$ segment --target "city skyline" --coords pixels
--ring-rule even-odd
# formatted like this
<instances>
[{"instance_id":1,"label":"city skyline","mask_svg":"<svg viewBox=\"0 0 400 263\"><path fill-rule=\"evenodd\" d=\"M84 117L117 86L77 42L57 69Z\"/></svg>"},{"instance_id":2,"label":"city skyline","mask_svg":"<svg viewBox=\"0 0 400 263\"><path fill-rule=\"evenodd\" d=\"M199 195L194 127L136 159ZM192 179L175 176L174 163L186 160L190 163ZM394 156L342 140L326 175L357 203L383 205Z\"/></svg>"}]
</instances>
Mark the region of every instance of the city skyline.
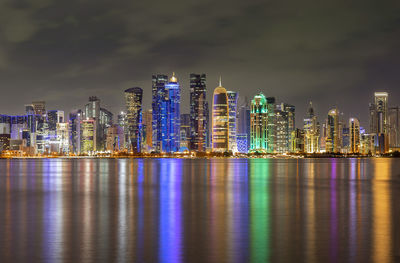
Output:
<instances>
[{"instance_id":1,"label":"city skyline","mask_svg":"<svg viewBox=\"0 0 400 263\"><path fill-rule=\"evenodd\" d=\"M111 6L104 2L80 2L70 1L67 5L45 0L38 3L14 3L5 1L0 4L0 13L4 21L0 25L0 84L2 92L0 99L0 111L5 114L22 114L23 110L18 104L26 104L33 100L44 100L50 108L56 108L67 112L84 104L87 97L95 95L102 99L105 106L114 113L123 109L124 101L119 92L135 86L141 87L144 91L144 108L150 108L151 73L175 72L180 78L183 99L189 97L189 73L202 72L207 74L209 87L214 86L222 74L225 87L249 98L260 91L296 106L298 116L305 116L308 103L312 100L317 113L327 113L331 107L336 106L343 112L358 118L364 127L368 114L368 109L361 110L365 101L369 101L370 94L377 90L390 92L392 102L400 101L400 77L397 70L400 66L398 17L400 9L398 1L386 0L376 4L371 1L354 2L338 1L329 4L313 1L303 5L295 1L278 2L271 4L267 2L213 1L170 3L155 2L156 8L148 3L115 3ZM182 112L189 112L189 101L185 99L182 104ZM208 93L207 98L210 104L212 93Z\"/></svg>"},{"instance_id":2,"label":"city skyline","mask_svg":"<svg viewBox=\"0 0 400 263\"><path fill-rule=\"evenodd\" d=\"M370 103L370 95L377 91L375 89L368 97L368 99L360 109L356 112L347 112L343 110L347 106L345 105L332 103L321 106L329 110L322 112L317 103L312 98L303 105L299 105L283 100L271 93L267 96L274 97L277 103L288 103L294 105L296 109L296 116L301 118L295 118L295 127L303 127L303 117L305 118L308 113L308 106L311 101L318 121L322 121L326 118L321 116L329 113L332 108L338 108L343 119L356 118L359 122L361 127L368 129L370 124L369 121L369 110L365 103ZM21 102L22 104L18 106L18 103L13 102L13 105L17 105L18 111L12 112L6 108L3 109L4 105L0 105L0 114L13 115L24 115L26 111L25 106L30 104L33 102L45 102L47 110L59 110L64 111L67 116L67 114L83 108L82 106L87 102L87 97L81 98L80 96L79 100L84 100L83 104L66 110L56 105L53 107L46 101L38 96L34 98L38 98L25 102ZM181 113L190 113L190 75L195 73L191 72L189 76L183 76L176 74L179 78L181 104ZM97 97L101 100L103 105L107 105L107 109L111 109L118 108L118 110L110 110L116 118L116 116L120 111L126 112L126 106L123 94L124 90L118 91L121 98L121 104L117 106L110 106L108 102L108 98L102 98L96 95L96 92L91 93L88 97ZM144 99L152 98L152 94L151 87L142 87L138 85L134 85L131 87L140 87L143 91L143 98L142 109L143 111L152 109L152 103L145 103ZM246 98L249 100L246 102L250 104L251 99L255 94L260 93L266 94L265 90L261 89L257 92L253 94L246 93L245 95L236 90L227 88L227 90L235 92L242 100ZM386 90L380 90L380 92L388 93L390 97L388 106L396 106L400 105L400 100L393 99L392 92ZM212 91L206 92L207 104L212 105ZM168 74L157 73L152 76L161 76L168 78ZM217 87L219 79L224 79L223 76L219 76L214 82ZM205 85L210 86L210 81L208 76ZM182 83L181 79L187 79L188 83ZM200 73L206 76L208 74ZM118 120L114 117L114 121ZM363 118L358 116L365 116Z\"/></svg>"}]
</instances>

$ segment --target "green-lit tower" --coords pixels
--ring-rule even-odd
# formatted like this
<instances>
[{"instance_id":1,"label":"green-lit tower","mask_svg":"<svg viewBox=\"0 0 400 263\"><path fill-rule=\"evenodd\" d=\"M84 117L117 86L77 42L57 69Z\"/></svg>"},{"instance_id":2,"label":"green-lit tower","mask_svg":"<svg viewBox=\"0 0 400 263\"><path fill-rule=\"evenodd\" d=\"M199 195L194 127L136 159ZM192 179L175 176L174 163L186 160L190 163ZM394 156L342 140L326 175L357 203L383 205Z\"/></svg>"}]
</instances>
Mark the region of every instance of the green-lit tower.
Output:
<instances>
[{"instance_id":1,"label":"green-lit tower","mask_svg":"<svg viewBox=\"0 0 400 263\"><path fill-rule=\"evenodd\" d=\"M251 102L250 125L250 151L260 151L265 152L268 148L267 134L268 120L268 116L267 101L265 96L261 93L255 95Z\"/></svg>"}]
</instances>

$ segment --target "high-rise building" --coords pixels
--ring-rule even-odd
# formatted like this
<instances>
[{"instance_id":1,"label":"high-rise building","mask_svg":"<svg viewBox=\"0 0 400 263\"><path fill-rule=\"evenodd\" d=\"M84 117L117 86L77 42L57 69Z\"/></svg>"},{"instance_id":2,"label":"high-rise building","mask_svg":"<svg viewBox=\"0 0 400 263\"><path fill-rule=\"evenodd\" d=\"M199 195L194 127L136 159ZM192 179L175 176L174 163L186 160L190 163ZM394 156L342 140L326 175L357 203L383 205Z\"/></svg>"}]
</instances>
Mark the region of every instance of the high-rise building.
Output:
<instances>
[{"instance_id":1,"label":"high-rise building","mask_svg":"<svg viewBox=\"0 0 400 263\"><path fill-rule=\"evenodd\" d=\"M209 128L208 126L209 120L208 103L206 93L206 74L196 74L192 73L190 76L190 125L191 133L190 150L202 152L206 150L207 146L207 142L209 135Z\"/></svg>"},{"instance_id":2,"label":"high-rise building","mask_svg":"<svg viewBox=\"0 0 400 263\"><path fill-rule=\"evenodd\" d=\"M165 100L165 107L162 107L162 115L164 119L162 123L162 152L172 153L173 152L178 152L180 148L180 87L177 79L173 72L173 75L165 86L166 97Z\"/></svg>"},{"instance_id":3,"label":"high-rise building","mask_svg":"<svg viewBox=\"0 0 400 263\"><path fill-rule=\"evenodd\" d=\"M212 124L212 151L217 152L227 152L229 149L229 112L228 97L226 89L222 85L220 78L219 86L214 90L213 99Z\"/></svg>"},{"instance_id":4,"label":"high-rise building","mask_svg":"<svg viewBox=\"0 0 400 263\"><path fill-rule=\"evenodd\" d=\"M143 91L140 87L135 87L131 88L125 90L125 100L127 113L126 118L126 125L128 130L129 136L129 146L131 151L135 153L141 153L141 139L142 111L142 103Z\"/></svg>"},{"instance_id":5,"label":"high-rise building","mask_svg":"<svg viewBox=\"0 0 400 263\"><path fill-rule=\"evenodd\" d=\"M64 111L56 110L50 110L52 111L47 111L47 119L48 127L49 131L56 131L57 124L59 123L63 123L64 121Z\"/></svg>"},{"instance_id":6,"label":"high-rise building","mask_svg":"<svg viewBox=\"0 0 400 263\"><path fill-rule=\"evenodd\" d=\"M360 151L360 127L359 120L356 118L350 118L349 121L349 129L350 153L359 153Z\"/></svg>"},{"instance_id":7,"label":"high-rise building","mask_svg":"<svg viewBox=\"0 0 400 263\"><path fill-rule=\"evenodd\" d=\"M229 150L233 152L237 152L237 142L236 138L237 134L237 109L238 93L234 91L227 91L228 100L229 114Z\"/></svg>"},{"instance_id":8,"label":"high-rise building","mask_svg":"<svg viewBox=\"0 0 400 263\"><path fill-rule=\"evenodd\" d=\"M237 145L238 151L242 153L247 153L250 147L250 108L248 104L248 100L247 97L239 97L238 101L238 114L237 137L236 135Z\"/></svg>"},{"instance_id":9,"label":"high-rise building","mask_svg":"<svg viewBox=\"0 0 400 263\"><path fill-rule=\"evenodd\" d=\"M188 150L189 150L189 148L191 140L191 115L189 114L181 114L180 133L180 145L181 149Z\"/></svg>"},{"instance_id":10,"label":"high-rise building","mask_svg":"<svg viewBox=\"0 0 400 263\"><path fill-rule=\"evenodd\" d=\"M389 149L392 151L400 151L400 106L395 106L397 107L390 107L389 110L389 117L388 115L389 121Z\"/></svg>"},{"instance_id":11,"label":"high-rise building","mask_svg":"<svg viewBox=\"0 0 400 263\"><path fill-rule=\"evenodd\" d=\"M275 151L279 153L288 153L291 149L291 135L295 125L295 107L292 105L283 103L276 105L275 114L275 127L276 131L275 144Z\"/></svg>"},{"instance_id":12,"label":"high-rise building","mask_svg":"<svg viewBox=\"0 0 400 263\"><path fill-rule=\"evenodd\" d=\"M33 111L34 109L34 114L39 115L45 115L46 111L45 106L45 101L34 101L33 103L32 101Z\"/></svg>"},{"instance_id":13,"label":"high-rise building","mask_svg":"<svg viewBox=\"0 0 400 263\"><path fill-rule=\"evenodd\" d=\"M153 134L152 138L153 146L153 150L157 152L161 152L162 150L163 134L162 127L166 125L166 116L164 115L166 112L166 98L167 96L165 86L168 82L168 76L159 74L152 76L152 107L153 119L152 117L153 125Z\"/></svg>"},{"instance_id":14,"label":"high-rise building","mask_svg":"<svg viewBox=\"0 0 400 263\"><path fill-rule=\"evenodd\" d=\"M144 149L149 152L152 150L153 144L152 139L153 133L152 131L153 127L153 123L152 119L153 115L152 113L152 109L149 109L143 112L143 123L142 127L143 131L143 137Z\"/></svg>"},{"instance_id":15,"label":"high-rise building","mask_svg":"<svg viewBox=\"0 0 400 263\"><path fill-rule=\"evenodd\" d=\"M251 102L250 125L250 151L260 151L264 152L268 151L268 109L267 100L263 93L258 93L260 94L255 95Z\"/></svg>"},{"instance_id":16,"label":"high-rise building","mask_svg":"<svg viewBox=\"0 0 400 263\"><path fill-rule=\"evenodd\" d=\"M339 112L337 108L333 108L335 109L331 109L328 113L328 116L326 124L326 141L325 139L326 147L326 152L337 153L341 152L340 151L340 141Z\"/></svg>"},{"instance_id":17,"label":"high-rise building","mask_svg":"<svg viewBox=\"0 0 400 263\"><path fill-rule=\"evenodd\" d=\"M312 107L312 102L310 102L307 114L305 118L304 119L304 149L306 153L314 153L319 152L319 124L317 120L317 116L315 115L313 105Z\"/></svg>"},{"instance_id":18,"label":"high-rise building","mask_svg":"<svg viewBox=\"0 0 400 263\"><path fill-rule=\"evenodd\" d=\"M99 121L100 113L100 99L95 96L91 96L90 98L89 96L89 103L86 104L84 108L83 115L84 119L95 119L98 121Z\"/></svg>"},{"instance_id":19,"label":"high-rise building","mask_svg":"<svg viewBox=\"0 0 400 263\"><path fill-rule=\"evenodd\" d=\"M80 138L81 134L80 127L82 115L82 111L80 110L75 110L69 113L69 140L70 152L72 152L76 154L79 154L81 149L80 144L81 140Z\"/></svg>"},{"instance_id":20,"label":"high-rise building","mask_svg":"<svg viewBox=\"0 0 400 263\"><path fill-rule=\"evenodd\" d=\"M88 154L90 154L96 151L96 127L97 127L95 119L83 119L85 120L81 120L80 128L81 134L80 139L81 137L81 153Z\"/></svg>"},{"instance_id":21,"label":"high-rise building","mask_svg":"<svg viewBox=\"0 0 400 263\"><path fill-rule=\"evenodd\" d=\"M268 114L267 129L267 152L271 153L275 152L276 132L276 121L275 110L276 106L275 105L276 101L274 97L268 97L266 98L267 102L267 110Z\"/></svg>"},{"instance_id":22,"label":"high-rise building","mask_svg":"<svg viewBox=\"0 0 400 263\"><path fill-rule=\"evenodd\" d=\"M291 148L293 153L303 153L304 151L304 131L301 129L296 128L292 131L291 138L291 144L292 144Z\"/></svg>"},{"instance_id":23,"label":"high-rise building","mask_svg":"<svg viewBox=\"0 0 400 263\"><path fill-rule=\"evenodd\" d=\"M116 124L115 125L113 124L107 128L106 141L106 150L112 152L117 152L123 150L124 146L124 131L122 127Z\"/></svg>"},{"instance_id":24,"label":"high-rise building","mask_svg":"<svg viewBox=\"0 0 400 263\"><path fill-rule=\"evenodd\" d=\"M389 148L389 144L388 131L389 127L388 118L388 92L375 92L374 97L374 103L370 105L370 132L376 134L377 137L376 142L378 147L377 152L382 154L387 152Z\"/></svg>"}]
</instances>

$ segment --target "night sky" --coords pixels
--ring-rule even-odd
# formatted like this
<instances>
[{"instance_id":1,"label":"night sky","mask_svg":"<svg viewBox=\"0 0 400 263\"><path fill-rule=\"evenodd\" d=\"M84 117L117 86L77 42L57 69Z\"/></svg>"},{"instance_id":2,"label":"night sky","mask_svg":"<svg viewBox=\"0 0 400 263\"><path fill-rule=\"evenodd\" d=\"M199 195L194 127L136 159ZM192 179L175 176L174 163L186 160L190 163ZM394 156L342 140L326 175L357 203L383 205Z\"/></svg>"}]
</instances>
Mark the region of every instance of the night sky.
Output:
<instances>
[{"instance_id":1,"label":"night sky","mask_svg":"<svg viewBox=\"0 0 400 263\"><path fill-rule=\"evenodd\" d=\"M182 112L189 112L189 73L207 73L208 95L211 103L211 96L221 74L225 89L239 91L240 95L250 98L261 91L267 96L275 96L278 101L296 105L297 125L301 125L309 100L314 102L316 112L320 118L325 117L330 107L337 105L346 119L350 116L359 117L362 125L367 126L368 103L372 101L374 91L389 91L389 105L400 105L400 1L353 1L301 1L297 0L253 1L162 1L97 1L0 0L0 114L24 114L24 105L34 100L45 100L49 109L60 109L68 112L75 108L82 108L91 95L99 96L102 106L116 113L124 108L123 89L138 85L144 89L145 110L151 106L151 75L155 73L171 74L174 70L182 87Z\"/></svg>"}]
</instances>

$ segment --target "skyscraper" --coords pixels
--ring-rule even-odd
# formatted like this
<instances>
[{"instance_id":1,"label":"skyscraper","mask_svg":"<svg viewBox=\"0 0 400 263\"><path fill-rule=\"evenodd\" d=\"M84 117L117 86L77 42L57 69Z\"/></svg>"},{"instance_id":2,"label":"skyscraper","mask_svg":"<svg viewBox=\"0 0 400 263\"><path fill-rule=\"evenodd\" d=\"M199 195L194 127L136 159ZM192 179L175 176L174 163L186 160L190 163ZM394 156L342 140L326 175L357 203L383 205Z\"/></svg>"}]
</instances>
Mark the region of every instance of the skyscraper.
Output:
<instances>
[{"instance_id":1,"label":"skyscraper","mask_svg":"<svg viewBox=\"0 0 400 263\"><path fill-rule=\"evenodd\" d=\"M32 101L33 111L34 109L34 114L39 115L44 115L46 112L45 105L45 101L34 101L33 103Z\"/></svg>"},{"instance_id":2,"label":"skyscraper","mask_svg":"<svg viewBox=\"0 0 400 263\"><path fill-rule=\"evenodd\" d=\"M127 113L126 118L127 126L129 134L129 142L130 150L137 153L141 152L141 135L142 113L142 101L143 91L140 87L136 87L125 90L125 98Z\"/></svg>"},{"instance_id":3,"label":"skyscraper","mask_svg":"<svg viewBox=\"0 0 400 263\"><path fill-rule=\"evenodd\" d=\"M326 126L326 141L325 139L326 147L326 152L329 152L336 153L340 152L340 141L339 112L337 108L336 108L329 110Z\"/></svg>"},{"instance_id":4,"label":"skyscraper","mask_svg":"<svg viewBox=\"0 0 400 263\"><path fill-rule=\"evenodd\" d=\"M181 149L183 149L188 150L190 145L191 133L191 115L189 114L181 114L180 133L180 145Z\"/></svg>"},{"instance_id":5,"label":"skyscraper","mask_svg":"<svg viewBox=\"0 0 400 263\"><path fill-rule=\"evenodd\" d=\"M285 153L290 151L291 147L291 143L290 143L292 131L294 131L295 121L295 107L292 105L283 103L276 105L275 114L275 127L276 131L275 144L275 151L281 153Z\"/></svg>"},{"instance_id":6,"label":"skyscraper","mask_svg":"<svg viewBox=\"0 0 400 263\"><path fill-rule=\"evenodd\" d=\"M306 153L314 153L319 152L319 124L317 121L317 117L315 114L314 109L312 105L312 102L310 102L307 114L305 118L304 119L304 149Z\"/></svg>"},{"instance_id":7,"label":"skyscraper","mask_svg":"<svg viewBox=\"0 0 400 263\"><path fill-rule=\"evenodd\" d=\"M190 76L190 124L191 134L190 149L195 151L204 152L207 146L207 140L209 131L208 124L209 118L207 97L206 96L206 74L196 74L192 73Z\"/></svg>"},{"instance_id":8,"label":"skyscraper","mask_svg":"<svg viewBox=\"0 0 400 263\"><path fill-rule=\"evenodd\" d=\"M177 79L173 72L173 75L165 86L166 94L167 95L165 99L166 105L162 109L163 114L161 115L167 120L162 127L163 134L162 143L162 151L167 153L178 152L180 148L180 96L180 87Z\"/></svg>"},{"instance_id":9,"label":"skyscraper","mask_svg":"<svg viewBox=\"0 0 400 263\"><path fill-rule=\"evenodd\" d=\"M166 95L167 97L165 86L168 82L168 76L159 74L152 76L152 109L153 119L152 117L153 125L153 134L152 138L153 146L153 150L157 152L161 152L162 150L163 132L161 127L166 126L166 116L162 115L166 113Z\"/></svg>"},{"instance_id":10,"label":"skyscraper","mask_svg":"<svg viewBox=\"0 0 400 263\"><path fill-rule=\"evenodd\" d=\"M222 87L221 79L220 78L219 86L214 90L213 99L212 127L212 150L215 152L225 152L229 150L229 112L228 97L226 89Z\"/></svg>"},{"instance_id":11,"label":"skyscraper","mask_svg":"<svg viewBox=\"0 0 400 263\"><path fill-rule=\"evenodd\" d=\"M237 143L236 139L237 131L237 109L238 93L234 91L227 91L228 100L229 114L229 150L233 152L237 152Z\"/></svg>"},{"instance_id":12,"label":"skyscraper","mask_svg":"<svg viewBox=\"0 0 400 263\"><path fill-rule=\"evenodd\" d=\"M251 102L250 125L250 151L259 151L266 152L268 149L268 136L267 132L268 126L268 109L267 100L262 92L256 95Z\"/></svg>"},{"instance_id":13,"label":"skyscraper","mask_svg":"<svg viewBox=\"0 0 400 263\"><path fill-rule=\"evenodd\" d=\"M152 109L151 109L144 111L143 118L143 123L142 128L143 128L144 148L148 151L150 151L152 149L153 145L152 139L153 133L152 129L153 127L153 123L152 118L153 114L152 113Z\"/></svg>"},{"instance_id":14,"label":"skyscraper","mask_svg":"<svg viewBox=\"0 0 400 263\"><path fill-rule=\"evenodd\" d=\"M354 118L350 118L349 121L349 129L350 149L350 153L359 153L360 151L360 125L358 119Z\"/></svg>"},{"instance_id":15,"label":"skyscraper","mask_svg":"<svg viewBox=\"0 0 400 263\"><path fill-rule=\"evenodd\" d=\"M275 150L276 136L276 121L275 110L276 106L275 105L276 101L274 97L268 97L266 98L267 102L267 111L268 115L267 126L267 151L272 154Z\"/></svg>"},{"instance_id":16,"label":"skyscraper","mask_svg":"<svg viewBox=\"0 0 400 263\"><path fill-rule=\"evenodd\" d=\"M370 104L370 132L376 134L377 138L377 143L378 147L377 152L380 153L386 153L389 148L388 127L389 129L388 120L388 92L375 92L374 97L374 104Z\"/></svg>"},{"instance_id":17,"label":"skyscraper","mask_svg":"<svg viewBox=\"0 0 400 263\"><path fill-rule=\"evenodd\" d=\"M395 151L399 151L400 149L400 106L395 106L397 107L393 107L389 108L389 146L390 150Z\"/></svg>"},{"instance_id":18,"label":"skyscraper","mask_svg":"<svg viewBox=\"0 0 400 263\"><path fill-rule=\"evenodd\" d=\"M82 114L81 110L75 110L69 113L69 141L70 151L74 153L79 154L81 149L80 144L81 140L80 138L81 134L80 127Z\"/></svg>"},{"instance_id":19,"label":"skyscraper","mask_svg":"<svg viewBox=\"0 0 400 263\"><path fill-rule=\"evenodd\" d=\"M81 137L80 135L81 141L81 153L83 153L88 154L96 151L96 120L94 119L85 119L81 121L81 127L80 132L81 130Z\"/></svg>"},{"instance_id":20,"label":"skyscraper","mask_svg":"<svg viewBox=\"0 0 400 263\"><path fill-rule=\"evenodd\" d=\"M247 153L250 147L250 108L248 104L248 100L247 97L239 97L238 101L238 113L237 134L236 139L237 141L238 151L243 153Z\"/></svg>"}]
</instances>

